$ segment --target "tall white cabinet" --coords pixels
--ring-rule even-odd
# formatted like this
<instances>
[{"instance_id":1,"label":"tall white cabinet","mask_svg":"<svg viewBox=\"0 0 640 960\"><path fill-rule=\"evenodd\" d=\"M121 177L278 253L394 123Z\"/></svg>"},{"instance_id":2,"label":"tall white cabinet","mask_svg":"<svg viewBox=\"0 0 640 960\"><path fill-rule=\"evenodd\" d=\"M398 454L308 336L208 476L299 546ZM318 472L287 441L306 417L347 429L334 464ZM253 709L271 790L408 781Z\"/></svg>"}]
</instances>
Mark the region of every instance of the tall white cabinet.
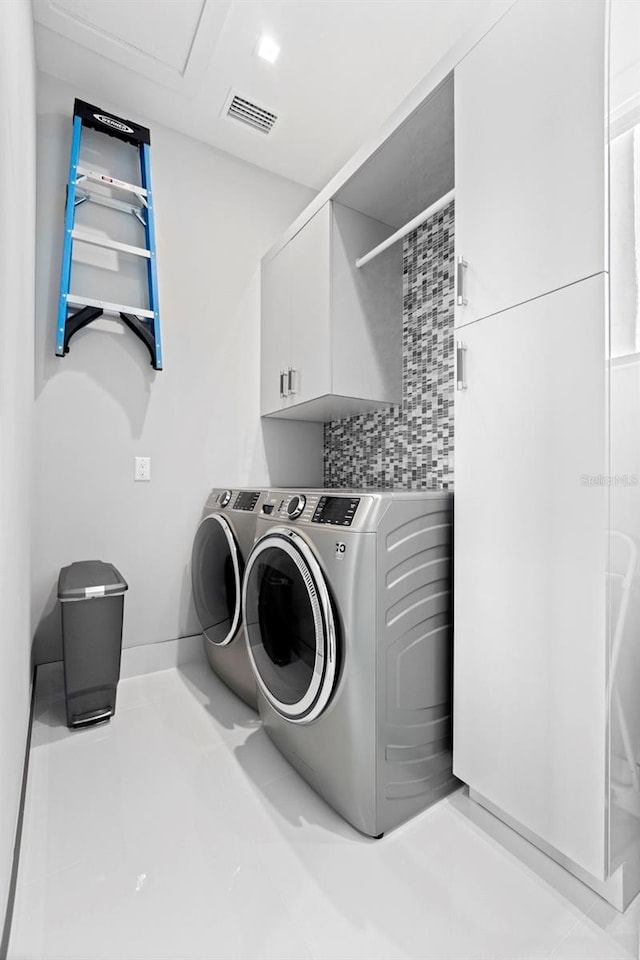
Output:
<instances>
[{"instance_id":1,"label":"tall white cabinet","mask_svg":"<svg viewBox=\"0 0 640 960\"><path fill-rule=\"evenodd\" d=\"M605 591L607 508L606 488L586 485L585 477L606 474L606 390L604 356L605 279L602 274L466 327L467 388L456 397L456 553L454 766L455 774L512 817L602 881L606 872L605 816L606 786L606 614Z\"/></svg>"},{"instance_id":2,"label":"tall white cabinet","mask_svg":"<svg viewBox=\"0 0 640 960\"><path fill-rule=\"evenodd\" d=\"M456 456L455 535L454 773L469 785L472 796L549 853L621 909L640 888L640 819L630 823L624 843L614 844L611 737L613 704L611 653L617 615L612 608L610 520L609 285L606 220L607 166L606 2L518 1L455 70L456 247L459 260L456 317L460 364L455 407Z\"/></svg>"}]
</instances>

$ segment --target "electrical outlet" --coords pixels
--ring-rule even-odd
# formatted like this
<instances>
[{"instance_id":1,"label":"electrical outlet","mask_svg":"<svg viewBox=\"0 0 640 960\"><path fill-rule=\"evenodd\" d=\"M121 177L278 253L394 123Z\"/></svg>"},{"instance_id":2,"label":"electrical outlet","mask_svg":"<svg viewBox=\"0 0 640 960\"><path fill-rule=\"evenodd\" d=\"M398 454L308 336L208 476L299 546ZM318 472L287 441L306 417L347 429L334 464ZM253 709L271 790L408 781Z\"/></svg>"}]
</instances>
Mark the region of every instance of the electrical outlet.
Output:
<instances>
[{"instance_id":1,"label":"electrical outlet","mask_svg":"<svg viewBox=\"0 0 640 960\"><path fill-rule=\"evenodd\" d=\"M151 476L151 461L150 457L135 456L134 481L150 481Z\"/></svg>"}]
</instances>

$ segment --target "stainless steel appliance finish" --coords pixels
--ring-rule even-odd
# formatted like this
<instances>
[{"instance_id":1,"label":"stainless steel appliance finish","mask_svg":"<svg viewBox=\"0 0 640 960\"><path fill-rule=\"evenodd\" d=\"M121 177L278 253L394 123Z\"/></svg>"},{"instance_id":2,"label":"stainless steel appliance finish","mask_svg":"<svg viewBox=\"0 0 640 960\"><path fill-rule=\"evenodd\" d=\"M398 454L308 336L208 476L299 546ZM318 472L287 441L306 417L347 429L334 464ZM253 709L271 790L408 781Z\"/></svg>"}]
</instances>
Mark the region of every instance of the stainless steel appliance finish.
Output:
<instances>
[{"instance_id":1,"label":"stainless steel appliance finish","mask_svg":"<svg viewBox=\"0 0 640 960\"><path fill-rule=\"evenodd\" d=\"M256 543L247 561L243 590L243 606L249 654L257 680L259 709L266 731L294 767L347 820L365 834L378 837L448 793L458 783L451 770L451 665L452 657L451 586L452 496L446 491L307 490L270 490L261 503Z\"/></svg>"},{"instance_id":2,"label":"stainless steel appliance finish","mask_svg":"<svg viewBox=\"0 0 640 960\"><path fill-rule=\"evenodd\" d=\"M257 711L256 683L250 666L242 621L241 596L243 575L246 558L254 542L257 521L265 492L253 489L232 489L218 488L212 490L206 502L193 543L191 570L194 602L203 631L205 652L210 666L229 688Z\"/></svg>"}]
</instances>

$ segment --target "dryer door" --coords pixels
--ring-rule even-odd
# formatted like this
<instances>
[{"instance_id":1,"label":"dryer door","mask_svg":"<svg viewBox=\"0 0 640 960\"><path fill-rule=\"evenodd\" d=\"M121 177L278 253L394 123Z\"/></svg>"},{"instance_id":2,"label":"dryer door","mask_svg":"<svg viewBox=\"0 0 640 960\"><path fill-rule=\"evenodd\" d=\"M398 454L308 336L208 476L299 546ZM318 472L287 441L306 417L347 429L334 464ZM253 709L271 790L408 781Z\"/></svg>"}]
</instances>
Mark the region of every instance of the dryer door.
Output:
<instances>
[{"instance_id":1,"label":"dryer door","mask_svg":"<svg viewBox=\"0 0 640 960\"><path fill-rule=\"evenodd\" d=\"M307 543L296 533L286 528L276 528L255 544L248 559L243 588L243 609L249 654L260 690L278 713L291 721L305 723L315 719L328 704L336 679L336 626L329 592L320 567Z\"/></svg>"},{"instance_id":2,"label":"dryer door","mask_svg":"<svg viewBox=\"0 0 640 960\"><path fill-rule=\"evenodd\" d=\"M221 646L231 643L238 630L241 622L241 588L242 566L241 555L231 526L223 516L212 514L202 520L196 533L192 553L192 586L195 606L204 634L211 643Z\"/></svg>"}]
</instances>

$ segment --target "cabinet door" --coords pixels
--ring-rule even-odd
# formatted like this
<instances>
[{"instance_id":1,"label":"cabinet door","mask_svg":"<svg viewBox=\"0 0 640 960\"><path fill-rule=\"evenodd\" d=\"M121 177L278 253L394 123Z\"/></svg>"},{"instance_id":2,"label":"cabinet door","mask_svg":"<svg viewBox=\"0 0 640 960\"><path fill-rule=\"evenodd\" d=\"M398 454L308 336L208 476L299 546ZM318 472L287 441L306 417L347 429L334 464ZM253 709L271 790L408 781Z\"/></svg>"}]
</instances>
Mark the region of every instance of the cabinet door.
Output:
<instances>
[{"instance_id":1,"label":"cabinet door","mask_svg":"<svg viewBox=\"0 0 640 960\"><path fill-rule=\"evenodd\" d=\"M600 275L477 323L459 332L467 348L467 389L456 393L454 755L454 773L511 817L597 878L605 877L605 834L607 677L605 595L607 513L605 412L606 408L604 275Z\"/></svg>"},{"instance_id":2,"label":"cabinet door","mask_svg":"<svg viewBox=\"0 0 640 960\"><path fill-rule=\"evenodd\" d=\"M330 288L330 203L327 203L288 244L290 251L290 260L287 266L288 274L287 290L290 302L291 319L291 365L293 369L293 392L289 403L300 404L331 393Z\"/></svg>"},{"instance_id":3,"label":"cabinet door","mask_svg":"<svg viewBox=\"0 0 640 960\"><path fill-rule=\"evenodd\" d=\"M605 153L604 130L605 104L605 2L574 3L563 0L519 0L455 69L456 257L463 257L469 265L463 270L466 305L456 307L456 326L463 325L605 270Z\"/></svg>"},{"instance_id":4,"label":"cabinet door","mask_svg":"<svg viewBox=\"0 0 640 960\"><path fill-rule=\"evenodd\" d=\"M261 414L266 415L279 411L289 402L280 395L280 374L286 374L291 362L291 319L289 290L290 272L290 244L286 245L271 261L263 261L261 271Z\"/></svg>"}]
</instances>

